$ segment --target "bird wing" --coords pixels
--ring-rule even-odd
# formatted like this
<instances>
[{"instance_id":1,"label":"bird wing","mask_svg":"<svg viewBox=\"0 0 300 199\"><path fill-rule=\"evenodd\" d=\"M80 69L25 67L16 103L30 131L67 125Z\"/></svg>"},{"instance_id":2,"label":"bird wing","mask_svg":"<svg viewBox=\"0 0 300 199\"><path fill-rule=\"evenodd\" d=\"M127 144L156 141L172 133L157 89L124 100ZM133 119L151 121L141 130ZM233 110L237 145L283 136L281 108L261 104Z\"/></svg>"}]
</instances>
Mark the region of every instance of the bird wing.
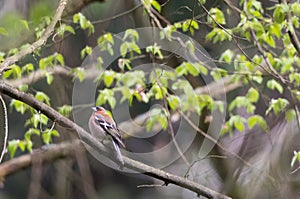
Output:
<instances>
[{"instance_id":1,"label":"bird wing","mask_svg":"<svg viewBox=\"0 0 300 199\"><path fill-rule=\"evenodd\" d=\"M103 116L98 114L95 114L95 120L96 124L97 124L102 127L102 128L107 134L111 136L114 141L119 145L120 145L124 148L126 147L121 139L121 135L119 130L114 123L109 123L109 122L105 120Z\"/></svg>"}]
</instances>

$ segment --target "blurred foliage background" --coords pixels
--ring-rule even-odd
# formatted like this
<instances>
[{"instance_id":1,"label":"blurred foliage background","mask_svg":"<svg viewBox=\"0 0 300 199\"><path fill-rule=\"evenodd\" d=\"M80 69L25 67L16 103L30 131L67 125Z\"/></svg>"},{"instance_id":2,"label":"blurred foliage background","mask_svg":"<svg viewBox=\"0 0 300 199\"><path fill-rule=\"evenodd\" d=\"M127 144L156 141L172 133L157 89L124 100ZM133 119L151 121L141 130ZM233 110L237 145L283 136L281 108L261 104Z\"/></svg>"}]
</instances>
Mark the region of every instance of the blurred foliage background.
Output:
<instances>
[{"instance_id":1,"label":"blurred foliage background","mask_svg":"<svg viewBox=\"0 0 300 199\"><path fill-rule=\"evenodd\" d=\"M89 76L88 71L82 71L81 65L84 58L91 53L93 47L103 44L103 36L141 27L158 27L166 32L179 31L191 37L201 45L208 53L218 70L213 70L204 64L185 63L183 59L163 52L163 60L171 67L175 69L175 77L185 76L194 89L205 87L203 78L206 74L211 76L211 83L216 83L213 91L218 92L220 79L224 80L226 89L221 91L226 94L226 104L221 104L212 96L198 94L195 104L178 98L181 105L187 104L184 113L188 114L196 112L199 116L199 128L206 132L212 119L211 114L214 108L222 106L226 116L218 146L214 147L208 156L199 160L197 154L204 138L200 133L196 135L195 139L184 155L191 165L186 165L184 158L180 158L163 170L188 178L234 198L299 198L299 173L297 169L300 161L299 142L300 61L299 57L300 51L297 47L299 27L300 5L298 1L279 2L268 0L263 1L249 0L234 1L174 0L161 1L115 0L70 0L62 17L53 33L43 46L13 65L11 70L3 74L4 81L23 91L33 94L36 98L72 118L72 94L74 79L83 79ZM129 198L145 199L150 198L199 198L194 193L172 185L163 186L162 182L140 174L129 174L116 171L103 165L92 156L79 149L74 158L68 158L38 167L28 168L7 178L0 192L0 197L5 199L24 198L100 198L104 199ZM59 1L35 0L1 0L0 5L0 61L16 53L38 39L49 24L56 9ZM24 154L48 144L75 139L67 130L58 126L52 129L50 120L24 104L3 96L9 107L9 148L5 160ZM162 92L159 88L155 90L152 85L141 85L149 98L147 100L138 94L134 98L126 97L133 118L150 110L151 105L166 98L169 104L161 110L167 110L173 115L178 109L177 101L171 100L170 95L163 94L157 97L157 93ZM166 145L171 139L168 130L168 122L171 117L163 111L149 126L148 131L157 123L163 127L158 135L144 140L150 145L143 145L135 138L128 138L125 142L129 149L135 151L151 151ZM131 69L123 70L116 59L106 74L107 79L98 86L102 89L106 88L110 89L114 83L122 80L122 73ZM153 55L142 48L142 53L137 53L132 58L126 53L121 60L131 60L133 66L153 61ZM105 100L98 99L97 104L114 109L114 96ZM133 87L128 86L131 93L138 90L136 83ZM133 59L141 54L148 55L137 61ZM177 129L180 121L176 120L172 125ZM40 125L44 125L46 133L41 133ZM139 82L139 78L133 75L133 81ZM34 72L42 70L41 77ZM119 115L117 120L127 121ZM64 66L61 72L56 66ZM149 184L154 186L146 187L138 187ZM242 161L231 155L242 157ZM109 52L110 47L103 49ZM31 75L31 79L23 80ZM186 45L189 50L193 48Z\"/></svg>"}]
</instances>

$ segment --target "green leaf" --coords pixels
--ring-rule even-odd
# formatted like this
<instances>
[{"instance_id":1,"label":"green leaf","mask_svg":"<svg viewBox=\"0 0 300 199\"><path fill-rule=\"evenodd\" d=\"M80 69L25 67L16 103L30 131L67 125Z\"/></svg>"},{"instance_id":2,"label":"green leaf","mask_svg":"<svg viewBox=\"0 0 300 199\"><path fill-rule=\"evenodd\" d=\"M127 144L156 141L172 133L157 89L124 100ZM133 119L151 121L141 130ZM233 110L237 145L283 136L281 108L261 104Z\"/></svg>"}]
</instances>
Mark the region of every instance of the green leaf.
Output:
<instances>
[{"instance_id":1,"label":"green leaf","mask_svg":"<svg viewBox=\"0 0 300 199\"><path fill-rule=\"evenodd\" d=\"M219 60L221 61L225 61L227 63L231 63L233 59L234 55L233 51L229 49L227 49L227 50L223 52Z\"/></svg>"},{"instance_id":2,"label":"green leaf","mask_svg":"<svg viewBox=\"0 0 300 199\"><path fill-rule=\"evenodd\" d=\"M42 134L42 138L44 143L47 144L49 144L51 140L51 134L48 132L46 132Z\"/></svg>"},{"instance_id":3,"label":"green leaf","mask_svg":"<svg viewBox=\"0 0 300 199\"><path fill-rule=\"evenodd\" d=\"M107 87L110 87L114 80L115 76L115 72L111 70L106 70L103 74L103 78L104 82Z\"/></svg>"},{"instance_id":4,"label":"green leaf","mask_svg":"<svg viewBox=\"0 0 300 199\"><path fill-rule=\"evenodd\" d=\"M153 126L158 123L164 130L166 130L168 126L168 120L166 114L166 112L162 109L156 108L152 108L150 112L150 116L147 121L146 128L147 131L150 131Z\"/></svg>"},{"instance_id":5,"label":"green leaf","mask_svg":"<svg viewBox=\"0 0 300 199\"><path fill-rule=\"evenodd\" d=\"M233 122L234 126L238 131L243 132L244 130L244 125L245 119L240 117L235 117L237 118L234 118Z\"/></svg>"},{"instance_id":6,"label":"green leaf","mask_svg":"<svg viewBox=\"0 0 300 199\"><path fill-rule=\"evenodd\" d=\"M112 108L114 108L116 104L116 99L114 97L114 91L110 89L104 89L100 91L98 96L96 100L96 105L102 105L106 103L107 101L108 103L111 107Z\"/></svg>"},{"instance_id":7,"label":"green leaf","mask_svg":"<svg viewBox=\"0 0 300 199\"><path fill-rule=\"evenodd\" d=\"M16 111L22 113L20 114L24 114L25 112L29 107L28 105L23 102L22 102L18 100L13 99L10 104L10 107L14 107Z\"/></svg>"},{"instance_id":8,"label":"green leaf","mask_svg":"<svg viewBox=\"0 0 300 199\"><path fill-rule=\"evenodd\" d=\"M289 109L289 110L285 112L285 118L288 122L292 122L296 116L296 113L294 109Z\"/></svg>"},{"instance_id":9,"label":"green leaf","mask_svg":"<svg viewBox=\"0 0 300 199\"><path fill-rule=\"evenodd\" d=\"M9 77L11 77L15 79L21 78L22 76L22 71L20 67L20 66L14 64L10 66L10 70L9 70L3 73L5 74L3 76L6 80Z\"/></svg>"},{"instance_id":10,"label":"green leaf","mask_svg":"<svg viewBox=\"0 0 300 199\"><path fill-rule=\"evenodd\" d=\"M178 107L180 103L180 101L179 97L174 95L171 95L167 97L167 100L168 104L172 110L176 110Z\"/></svg>"},{"instance_id":11,"label":"green leaf","mask_svg":"<svg viewBox=\"0 0 300 199\"><path fill-rule=\"evenodd\" d=\"M20 140L12 140L8 142L8 150L10 154L10 158L13 158L17 149L18 149L19 144Z\"/></svg>"},{"instance_id":12,"label":"green leaf","mask_svg":"<svg viewBox=\"0 0 300 199\"><path fill-rule=\"evenodd\" d=\"M286 13L284 11L282 6L281 5L277 5L273 13L273 17L275 21L275 22L280 23L282 23L285 19Z\"/></svg>"},{"instance_id":13,"label":"green leaf","mask_svg":"<svg viewBox=\"0 0 300 199\"><path fill-rule=\"evenodd\" d=\"M130 59L124 59L120 58L118 61L118 66L123 70L125 70L127 67L128 70L132 70L131 63Z\"/></svg>"},{"instance_id":14,"label":"green leaf","mask_svg":"<svg viewBox=\"0 0 300 199\"><path fill-rule=\"evenodd\" d=\"M75 35L75 31L74 31L73 27L65 24L63 24L60 26L61 27L57 29L57 34L62 37L63 37L65 32L69 32L74 35Z\"/></svg>"},{"instance_id":15,"label":"green leaf","mask_svg":"<svg viewBox=\"0 0 300 199\"><path fill-rule=\"evenodd\" d=\"M253 115L254 116L250 116L248 119L248 125L249 129L251 129L256 125L257 125L262 128L262 129L266 131L268 130L268 126L264 118L259 115Z\"/></svg>"},{"instance_id":16,"label":"green leaf","mask_svg":"<svg viewBox=\"0 0 300 199\"><path fill-rule=\"evenodd\" d=\"M90 46L86 46L83 50L82 48L80 55L81 55L81 59L83 59L87 56L85 55L91 55L92 53L92 48Z\"/></svg>"},{"instance_id":17,"label":"green leaf","mask_svg":"<svg viewBox=\"0 0 300 199\"><path fill-rule=\"evenodd\" d=\"M123 42L125 43L121 44L120 48L120 52L123 58L124 57L125 57L128 51L128 47L127 42Z\"/></svg>"},{"instance_id":18,"label":"green leaf","mask_svg":"<svg viewBox=\"0 0 300 199\"><path fill-rule=\"evenodd\" d=\"M177 67L176 66L175 73L176 73L178 77L185 75L189 74L188 73L187 67L186 66L186 62L184 62L181 64Z\"/></svg>"},{"instance_id":19,"label":"green leaf","mask_svg":"<svg viewBox=\"0 0 300 199\"><path fill-rule=\"evenodd\" d=\"M255 109L255 106L252 104L251 103L245 96L239 96L235 98L229 105L228 110L231 111L235 108L244 107L248 108L247 109L248 114L249 113L253 113Z\"/></svg>"},{"instance_id":20,"label":"green leaf","mask_svg":"<svg viewBox=\"0 0 300 199\"><path fill-rule=\"evenodd\" d=\"M34 69L34 67L32 63L30 63L26 64L26 65L22 67L22 73L26 72L29 73L33 71Z\"/></svg>"},{"instance_id":21,"label":"green leaf","mask_svg":"<svg viewBox=\"0 0 300 199\"><path fill-rule=\"evenodd\" d=\"M218 23L223 25L226 24L225 18L223 13L220 9L216 8L212 8L209 12L211 14L207 16L207 21L212 24L215 24L215 20Z\"/></svg>"},{"instance_id":22,"label":"green leaf","mask_svg":"<svg viewBox=\"0 0 300 199\"><path fill-rule=\"evenodd\" d=\"M26 148L26 147L25 143L21 140L19 142L18 148L19 147L22 152L24 152Z\"/></svg>"},{"instance_id":23,"label":"green leaf","mask_svg":"<svg viewBox=\"0 0 300 199\"><path fill-rule=\"evenodd\" d=\"M294 72L290 74L289 77L290 81L292 81L295 85L296 86L300 86L300 73L299 73Z\"/></svg>"},{"instance_id":24,"label":"green leaf","mask_svg":"<svg viewBox=\"0 0 300 199\"><path fill-rule=\"evenodd\" d=\"M291 20L293 25L295 28L299 28L299 18L297 16L293 16Z\"/></svg>"},{"instance_id":25,"label":"green leaf","mask_svg":"<svg viewBox=\"0 0 300 199\"><path fill-rule=\"evenodd\" d=\"M151 5L159 12L161 12L161 7L159 3L157 1L153 0L151 1Z\"/></svg>"},{"instance_id":26,"label":"green leaf","mask_svg":"<svg viewBox=\"0 0 300 199\"><path fill-rule=\"evenodd\" d=\"M40 122L45 125L48 123L48 117L45 115L44 114L40 114Z\"/></svg>"},{"instance_id":27,"label":"green leaf","mask_svg":"<svg viewBox=\"0 0 300 199\"><path fill-rule=\"evenodd\" d=\"M61 66L64 66L65 65L64 61L64 57L59 53L54 54L55 56L55 60L59 62Z\"/></svg>"},{"instance_id":28,"label":"green leaf","mask_svg":"<svg viewBox=\"0 0 300 199\"><path fill-rule=\"evenodd\" d=\"M194 30L197 29L199 29L199 27L198 23L194 20L189 19L185 21L182 23L182 28L183 32L185 32L190 31L190 32L193 36L194 32Z\"/></svg>"},{"instance_id":29,"label":"green leaf","mask_svg":"<svg viewBox=\"0 0 300 199\"><path fill-rule=\"evenodd\" d=\"M59 137L60 135L58 131L54 129L53 128L50 132L52 136Z\"/></svg>"},{"instance_id":30,"label":"green leaf","mask_svg":"<svg viewBox=\"0 0 300 199\"><path fill-rule=\"evenodd\" d=\"M153 97L157 100L162 99L165 97L164 87L160 86L156 83L152 85L151 89L150 89L148 94L150 95L148 96L155 96Z\"/></svg>"},{"instance_id":31,"label":"green leaf","mask_svg":"<svg viewBox=\"0 0 300 199\"><path fill-rule=\"evenodd\" d=\"M74 35L75 35L75 32L72 26L67 25L63 24L65 25L63 29L65 29L63 30L71 33Z\"/></svg>"},{"instance_id":32,"label":"green leaf","mask_svg":"<svg viewBox=\"0 0 300 199\"><path fill-rule=\"evenodd\" d=\"M265 31L265 29L263 25L261 25L263 24L257 21L254 21L250 23L250 27L255 30L255 32L259 35L257 36L261 36Z\"/></svg>"},{"instance_id":33,"label":"green leaf","mask_svg":"<svg viewBox=\"0 0 300 199\"><path fill-rule=\"evenodd\" d=\"M30 30L28 24L29 23L25 20L20 20L21 24L23 24L27 31L29 31Z\"/></svg>"},{"instance_id":34,"label":"green leaf","mask_svg":"<svg viewBox=\"0 0 300 199\"><path fill-rule=\"evenodd\" d=\"M73 107L69 105L64 105L60 107L58 107L58 112L64 116L67 117L69 117L72 111Z\"/></svg>"},{"instance_id":35,"label":"green leaf","mask_svg":"<svg viewBox=\"0 0 300 199\"><path fill-rule=\"evenodd\" d=\"M157 45L157 43L154 43L154 45L151 45L146 47L146 51L147 53L151 53L155 56L158 56L159 59L163 59L163 56L160 49L160 46Z\"/></svg>"},{"instance_id":36,"label":"green leaf","mask_svg":"<svg viewBox=\"0 0 300 199\"><path fill-rule=\"evenodd\" d=\"M212 101L212 111L218 110L222 113L224 113L225 109L225 106L223 101Z\"/></svg>"},{"instance_id":37,"label":"green leaf","mask_svg":"<svg viewBox=\"0 0 300 199\"><path fill-rule=\"evenodd\" d=\"M282 88L281 84L279 84L276 80L272 79L271 81L270 79L267 83L267 87L272 90L276 89L281 95L283 92L283 86Z\"/></svg>"},{"instance_id":38,"label":"green leaf","mask_svg":"<svg viewBox=\"0 0 300 199\"><path fill-rule=\"evenodd\" d=\"M259 98L259 93L256 89L255 90L252 86L248 91L246 95L246 98L252 103L257 102Z\"/></svg>"},{"instance_id":39,"label":"green leaf","mask_svg":"<svg viewBox=\"0 0 300 199\"><path fill-rule=\"evenodd\" d=\"M124 42L126 40L131 42L128 43L134 43L139 40L139 35L137 31L138 30L131 29L127 29L125 32L124 36L123 37Z\"/></svg>"},{"instance_id":40,"label":"green leaf","mask_svg":"<svg viewBox=\"0 0 300 199\"><path fill-rule=\"evenodd\" d=\"M31 135L35 135L34 134L38 136L40 136L40 130L39 130L35 128L30 128L29 131L28 129L24 135L25 141L30 141L31 139Z\"/></svg>"},{"instance_id":41,"label":"green leaf","mask_svg":"<svg viewBox=\"0 0 300 199\"><path fill-rule=\"evenodd\" d=\"M201 74L206 75L208 74L208 69L203 65L205 64L198 62L197 62L193 63L193 64Z\"/></svg>"},{"instance_id":42,"label":"green leaf","mask_svg":"<svg viewBox=\"0 0 300 199\"><path fill-rule=\"evenodd\" d=\"M24 84L20 85L19 84L18 88L20 91L27 92L28 90L28 85L22 85Z\"/></svg>"},{"instance_id":43,"label":"green leaf","mask_svg":"<svg viewBox=\"0 0 300 199\"><path fill-rule=\"evenodd\" d=\"M1 27L0 28L0 34L4 35L4 36L8 35L8 33L5 28Z\"/></svg>"},{"instance_id":44,"label":"green leaf","mask_svg":"<svg viewBox=\"0 0 300 199\"><path fill-rule=\"evenodd\" d=\"M206 35L206 40L208 41L212 41L213 43L220 42L227 40L230 41L232 38L231 34L231 30L229 30L229 29L225 31L225 30L218 28L213 28L211 32Z\"/></svg>"},{"instance_id":45,"label":"green leaf","mask_svg":"<svg viewBox=\"0 0 300 199\"><path fill-rule=\"evenodd\" d=\"M185 44L187 49L188 49L190 54L194 56L195 54L195 47L194 43L190 40L188 40Z\"/></svg>"},{"instance_id":46,"label":"green leaf","mask_svg":"<svg viewBox=\"0 0 300 199\"><path fill-rule=\"evenodd\" d=\"M85 69L81 67L76 67L78 68L74 68L71 70L71 74L72 73L74 77L73 78L73 82L77 77L81 83L85 78L86 74Z\"/></svg>"},{"instance_id":47,"label":"green leaf","mask_svg":"<svg viewBox=\"0 0 300 199\"><path fill-rule=\"evenodd\" d=\"M130 99L132 97L131 90L127 87L122 87L121 90L122 96L122 100L121 98L120 103L123 103L126 99Z\"/></svg>"},{"instance_id":48,"label":"green leaf","mask_svg":"<svg viewBox=\"0 0 300 199\"><path fill-rule=\"evenodd\" d=\"M264 41L270 46L274 48L276 47L276 44L274 39L271 35L267 35L264 37Z\"/></svg>"},{"instance_id":49,"label":"green leaf","mask_svg":"<svg viewBox=\"0 0 300 199\"><path fill-rule=\"evenodd\" d=\"M279 112L283 112L286 107L289 103L289 101L283 98L279 98L277 99L271 99L271 101L269 107L266 111L266 115L268 115L271 110L273 110L276 116Z\"/></svg>"},{"instance_id":50,"label":"green leaf","mask_svg":"<svg viewBox=\"0 0 300 199\"><path fill-rule=\"evenodd\" d=\"M50 85L52 84L53 80L53 75L52 74L47 72L46 74L45 72L47 84Z\"/></svg>"},{"instance_id":51,"label":"green leaf","mask_svg":"<svg viewBox=\"0 0 300 199\"><path fill-rule=\"evenodd\" d=\"M128 87L135 86L136 84L140 84L143 85L144 83L144 75L145 77L144 71L138 71L138 70L131 72L127 72L121 75L120 80L124 85Z\"/></svg>"},{"instance_id":52,"label":"green leaf","mask_svg":"<svg viewBox=\"0 0 300 199\"><path fill-rule=\"evenodd\" d=\"M93 33L94 33L94 27L90 21L86 19L86 18L82 13L78 13L74 15L73 18L73 22L75 23L79 23L81 28L84 30L88 29L88 33L89 35Z\"/></svg>"},{"instance_id":53,"label":"green leaf","mask_svg":"<svg viewBox=\"0 0 300 199\"><path fill-rule=\"evenodd\" d=\"M30 139L29 141L26 141L26 147L29 152L32 152L33 143Z\"/></svg>"},{"instance_id":54,"label":"green leaf","mask_svg":"<svg viewBox=\"0 0 300 199\"><path fill-rule=\"evenodd\" d=\"M114 39L111 33L107 33L101 36L97 39L97 42L99 46L103 46L104 44L104 46L108 44L114 44Z\"/></svg>"},{"instance_id":55,"label":"green leaf","mask_svg":"<svg viewBox=\"0 0 300 199\"><path fill-rule=\"evenodd\" d=\"M135 51L137 54L141 54L141 51L137 44L133 42L130 42L129 45L131 51Z\"/></svg>"},{"instance_id":56,"label":"green leaf","mask_svg":"<svg viewBox=\"0 0 300 199\"><path fill-rule=\"evenodd\" d=\"M51 141L52 143L52 136L59 137L60 135L58 131L54 129L46 129L44 133L42 135L43 142L46 144L50 144Z\"/></svg>"},{"instance_id":57,"label":"green leaf","mask_svg":"<svg viewBox=\"0 0 300 199\"><path fill-rule=\"evenodd\" d=\"M276 35L275 36L279 39L281 36L281 26L279 24L275 23L273 23L270 27L270 34Z\"/></svg>"},{"instance_id":58,"label":"green leaf","mask_svg":"<svg viewBox=\"0 0 300 199\"><path fill-rule=\"evenodd\" d=\"M39 91L37 92L36 93L35 98L40 101L46 103L48 105L50 105L50 98L44 93Z\"/></svg>"},{"instance_id":59,"label":"green leaf","mask_svg":"<svg viewBox=\"0 0 300 199\"><path fill-rule=\"evenodd\" d=\"M199 75L199 71L195 66L194 64L188 62L185 64L185 68L186 67L188 72L192 75L194 76L198 76Z\"/></svg>"},{"instance_id":60,"label":"green leaf","mask_svg":"<svg viewBox=\"0 0 300 199\"><path fill-rule=\"evenodd\" d=\"M291 7L292 9L293 14L297 16L300 16L300 6L299 2L294 2L296 3L293 3Z\"/></svg>"}]
</instances>

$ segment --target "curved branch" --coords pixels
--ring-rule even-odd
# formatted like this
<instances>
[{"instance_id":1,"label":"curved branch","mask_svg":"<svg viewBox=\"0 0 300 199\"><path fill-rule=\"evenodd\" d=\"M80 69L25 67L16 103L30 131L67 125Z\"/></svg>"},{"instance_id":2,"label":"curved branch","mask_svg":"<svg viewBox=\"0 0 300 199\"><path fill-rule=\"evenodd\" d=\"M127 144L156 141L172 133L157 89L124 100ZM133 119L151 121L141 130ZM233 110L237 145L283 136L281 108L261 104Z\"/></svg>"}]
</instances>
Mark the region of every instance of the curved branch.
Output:
<instances>
[{"instance_id":1,"label":"curved branch","mask_svg":"<svg viewBox=\"0 0 300 199\"><path fill-rule=\"evenodd\" d=\"M110 154L105 146L90 134L81 127L72 121L58 113L57 111L45 104L37 100L31 95L20 91L1 81L0 86L0 92L13 98L19 100L40 111L58 124L76 132L76 130L83 142L89 143L99 150L102 154L116 162L118 162ZM209 198L224 198L228 199L229 197L219 193L204 186L189 180L163 171L126 157L123 157L125 165L124 166L131 169L145 173L145 174L164 181L166 184L171 183L190 190L193 191L199 195L205 196ZM26 156L24 157L28 159L31 157Z\"/></svg>"},{"instance_id":2,"label":"curved branch","mask_svg":"<svg viewBox=\"0 0 300 199\"><path fill-rule=\"evenodd\" d=\"M70 71L64 67L60 66L55 66L52 68L47 68L47 70L43 70L39 69L33 72L32 72L28 75L18 79L5 80L10 85L14 87L17 87L21 85L27 85L32 84L44 78L45 78L45 73L49 73L57 75L63 75L68 76L70 75Z\"/></svg>"},{"instance_id":3,"label":"curved branch","mask_svg":"<svg viewBox=\"0 0 300 199\"><path fill-rule=\"evenodd\" d=\"M24 155L21 156L10 160L0 164L0 183L4 183L3 182L5 178L6 177L15 173L32 165L34 161L38 159L40 162L45 163L49 163L62 158L65 158L74 154L77 149L81 146L80 141L74 141L76 142L68 143L64 143L52 145L49 145L46 149L46 146L44 149L34 150L33 153Z\"/></svg>"},{"instance_id":4,"label":"curved branch","mask_svg":"<svg viewBox=\"0 0 300 199\"><path fill-rule=\"evenodd\" d=\"M50 67L49 67L45 70L38 69L38 70L32 72L28 75L20 78L18 79L11 79L5 80L5 82L14 87L17 87L21 85L28 84L26 85L32 84L46 77L46 73L50 73L52 75L62 75L66 77L69 77L76 78L77 76L73 74L72 73L70 68L66 66L54 65L56 66ZM85 78L94 78L98 75L92 70L89 69L85 71Z\"/></svg>"},{"instance_id":5,"label":"curved branch","mask_svg":"<svg viewBox=\"0 0 300 199\"><path fill-rule=\"evenodd\" d=\"M25 56L31 53L32 53L38 48L42 46L46 43L47 40L51 35L54 30L56 24L61 18L62 14L64 10L68 0L60 0L59 5L53 17L53 19L49 25L46 29L42 36L36 41L30 45L31 46L20 51L16 54L5 59L0 66L0 74L4 71L8 69L8 67L18 61Z\"/></svg>"}]
</instances>

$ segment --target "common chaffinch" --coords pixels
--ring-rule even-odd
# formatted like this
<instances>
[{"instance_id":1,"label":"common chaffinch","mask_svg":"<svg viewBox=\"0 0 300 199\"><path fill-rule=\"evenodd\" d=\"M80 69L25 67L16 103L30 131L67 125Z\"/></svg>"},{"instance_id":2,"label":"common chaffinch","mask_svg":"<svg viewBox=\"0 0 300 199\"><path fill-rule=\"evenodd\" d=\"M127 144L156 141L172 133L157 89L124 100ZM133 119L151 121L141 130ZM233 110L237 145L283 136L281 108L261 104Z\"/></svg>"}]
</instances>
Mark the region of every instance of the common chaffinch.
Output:
<instances>
[{"instance_id":1,"label":"common chaffinch","mask_svg":"<svg viewBox=\"0 0 300 199\"><path fill-rule=\"evenodd\" d=\"M116 153L116 159L124 166L124 162L121 154L120 147L121 145L124 149L126 147L125 146L121 139L121 136L120 131L117 126L116 123L112 117L108 114L104 108L100 106L95 106L97 107L92 107L93 111L93 112L89 120L89 128L91 132L94 136L101 141L108 140L110 140L112 143Z\"/></svg>"}]
</instances>

